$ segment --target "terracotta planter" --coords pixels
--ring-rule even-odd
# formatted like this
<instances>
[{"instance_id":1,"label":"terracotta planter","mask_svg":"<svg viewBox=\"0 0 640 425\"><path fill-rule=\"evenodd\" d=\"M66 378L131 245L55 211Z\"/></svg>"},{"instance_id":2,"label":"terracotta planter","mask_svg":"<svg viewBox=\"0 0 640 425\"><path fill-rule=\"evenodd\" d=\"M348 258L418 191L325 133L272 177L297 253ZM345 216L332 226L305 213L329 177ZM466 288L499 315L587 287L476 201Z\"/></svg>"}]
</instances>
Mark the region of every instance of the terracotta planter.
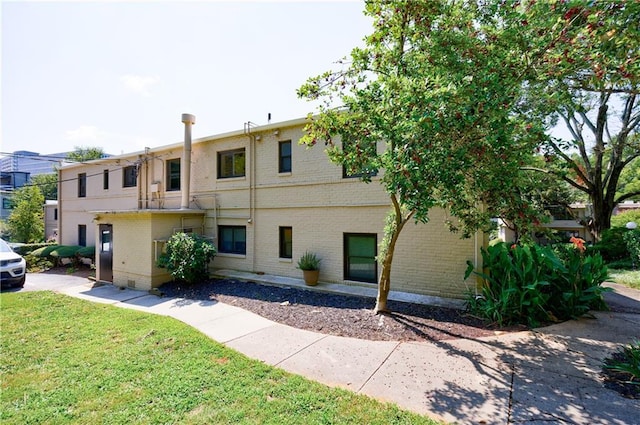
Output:
<instances>
[{"instance_id":1,"label":"terracotta planter","mask_svg":"<svg viewBox=\"0 0 640 425\"><path fill-rule=\"evenodd\" d=\"M314 286L318 283L319 275L320 270L303 270L303 274L304 280L306 285L310 286Z\"/></svg>"}]
</instances>

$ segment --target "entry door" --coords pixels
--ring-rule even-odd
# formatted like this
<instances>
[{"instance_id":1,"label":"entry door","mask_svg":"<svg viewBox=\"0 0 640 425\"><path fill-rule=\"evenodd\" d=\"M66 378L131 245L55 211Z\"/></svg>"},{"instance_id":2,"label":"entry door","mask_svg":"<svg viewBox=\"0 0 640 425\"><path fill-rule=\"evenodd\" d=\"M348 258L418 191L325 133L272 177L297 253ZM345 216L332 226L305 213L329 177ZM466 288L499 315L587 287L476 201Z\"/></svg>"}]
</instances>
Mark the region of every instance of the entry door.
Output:
<instances>
[{"instance_id":1,"label":"entry door","mask_svg":"<svg viewBox=\"0 0 640 425\"><path fill-rule=\"evenodd\" d=\"M99 264L100 271L99 280L109 282L113 282L113 273L112 269L113 259L113 244L112 240L113 232L112 225L108 224L99 224L100 238L100 249L99 253L100 257L100 266Z\"/></svg>"}]
</instances>

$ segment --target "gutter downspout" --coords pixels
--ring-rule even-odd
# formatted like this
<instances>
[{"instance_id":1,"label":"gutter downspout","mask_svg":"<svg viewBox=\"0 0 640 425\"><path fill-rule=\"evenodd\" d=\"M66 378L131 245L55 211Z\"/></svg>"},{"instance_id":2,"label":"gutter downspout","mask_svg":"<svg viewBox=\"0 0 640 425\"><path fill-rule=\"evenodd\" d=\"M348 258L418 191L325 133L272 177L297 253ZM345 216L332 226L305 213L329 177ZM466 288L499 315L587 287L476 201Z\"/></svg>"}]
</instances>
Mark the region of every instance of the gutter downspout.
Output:
<instances>
[{"instance_id":1,"label":"gutter downspout","mask_svg":"<svg viewBox=\"0 0 640 425\"><path fill-rule=\"evenodd\" d=\"M195 116L187 113L182 113L182 121L185 126L184 149L181 170L181 187L182 197L180 209L189 209L190 187L191 161L191 128L194 123L195 125Z\"/></svg>"}]
</instances>

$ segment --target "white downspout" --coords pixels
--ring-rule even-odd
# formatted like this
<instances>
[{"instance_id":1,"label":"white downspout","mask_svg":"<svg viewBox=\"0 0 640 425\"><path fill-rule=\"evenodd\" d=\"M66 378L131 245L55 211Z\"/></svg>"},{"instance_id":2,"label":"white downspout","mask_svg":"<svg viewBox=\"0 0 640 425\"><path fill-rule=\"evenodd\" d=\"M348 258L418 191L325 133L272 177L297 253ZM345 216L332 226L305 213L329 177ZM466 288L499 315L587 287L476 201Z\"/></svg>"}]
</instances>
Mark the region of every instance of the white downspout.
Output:
<instances>
[{"instance_id":1,"label":"white downspout","mask_svg":"<svg viewBox=\"0 0 640 425\"><path fill-rule=\"evenodd\" d=\"M182 191L181 209L189 209L190 187L191 161L191 128L194 123L195 125L195 115L184 113L182 116L182 121L185 126L184 149L181 170L181 193Z\"/></svg>"}]
</instances>

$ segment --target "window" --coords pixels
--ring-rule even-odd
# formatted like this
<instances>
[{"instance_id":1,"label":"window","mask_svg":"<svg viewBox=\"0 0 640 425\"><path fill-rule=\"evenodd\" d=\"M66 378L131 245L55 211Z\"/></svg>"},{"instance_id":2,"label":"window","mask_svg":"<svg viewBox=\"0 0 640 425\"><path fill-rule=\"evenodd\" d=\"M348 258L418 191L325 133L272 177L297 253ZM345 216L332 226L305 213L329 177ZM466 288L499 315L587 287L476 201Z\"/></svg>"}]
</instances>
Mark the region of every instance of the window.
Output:
<instances>
[{"instance_id":1,"label":"window","mask_svg":"<svg viewBox=\"0 0 640 425\"><path fill-rule=\"evenodd\" d=\"M123 169L123 187L135 187L137 184L137 171L136 166L128 166Z\"/></svg>"},{"instance_id":2,"label":"window","mask_svg":"<svg viewBox=\"0 0 640 425\"><path fill-rule=\"evenodd\" d=\"M224 253L240 254L245 255L246 253L246 227L242 226L219 226L218 230L219 244L219 252Z\"/></svg>"},{"instance_id":3,"label":"window","mask_svg":"<svg viewBox=\"0 0 640 425\"><path fill-rule=\"evenodd\" d=\"M291 145L291 141L280 141L279 144L279 173L291 172L292 168L292 158Z\"/></svg>"},{"instance_id":4,"label":"window","mask_svg":"<svg viewBox=\"0 0 640 425\"><path fill-rule=\"evenodd\" d=\"M292 258L292 227L279 227L279 257L282 258L288 258L288 259Z\"/></svg>"},{"instance_id":5,"label":"window","mask_svg":"<svg viewBox=\"0 0 640 425\"><path fill-rule=\"evenodd\" d=\"M81 246L86 246L86 225L78 225L78 245Z\"/></svg>"},{"instance_id":6,"label":"window","mask_svg":"<svg viewBox=\"0 0 640 425\"><path fill-rule=\"evenodd\" d=\"M344 234L344 271L345 279L357 281L375 283L377 280L377 263L376 259L377 253L377 234Z\"/></svg>"},{"instance_id":7,"label":"window","mask_svg":"<svg viewBox=\"0 0 640 425\"><path fill-rule=\"evenodd\" d=\"M103 188L104 190L108 190L109 188L109 170L104 170L103 173Z\"/></svg>"},{"instance_id":8,"label":"window","mask_svg":"<svg viewBox=\"0 0 640 425\"><path fill-rule=\"evenodd\" d=\"M181 167L180 158L168 160L167 159L166 164L167 181L166 183L167 191L176 191L180 190L180 182L181 172L180 165Z\"/></svg>"},{"instance_id":9,"label":"window","mask_svg":"<svg viewBox=\"0 0 640 425\"><path fill-rule=\"evenodd\" d=\"M83 198L81 197L86 197L86 190L87 180L86 173L81 173L79 174L78 175L78 197Z\"/></svg>"},{"instance_id":10,"label":"window","mask_svg":"<svg viewBox=\"0 0 640 425\"><path fill-rule=\"evenodd\" d=\"M245 176L245 148L237 150L227 151L218 153L218 178L222 178L241 177Z\"/></svg>"},{"instance_id":11,"label":"window","mask_svg":"<svg viewBox=\"0 0 640 425\"><path fill-rule=\"evenodd\" d=\"M56 207L54 210L54 220L58 220L58 210Z\"/></svg>"}]
</instances>

